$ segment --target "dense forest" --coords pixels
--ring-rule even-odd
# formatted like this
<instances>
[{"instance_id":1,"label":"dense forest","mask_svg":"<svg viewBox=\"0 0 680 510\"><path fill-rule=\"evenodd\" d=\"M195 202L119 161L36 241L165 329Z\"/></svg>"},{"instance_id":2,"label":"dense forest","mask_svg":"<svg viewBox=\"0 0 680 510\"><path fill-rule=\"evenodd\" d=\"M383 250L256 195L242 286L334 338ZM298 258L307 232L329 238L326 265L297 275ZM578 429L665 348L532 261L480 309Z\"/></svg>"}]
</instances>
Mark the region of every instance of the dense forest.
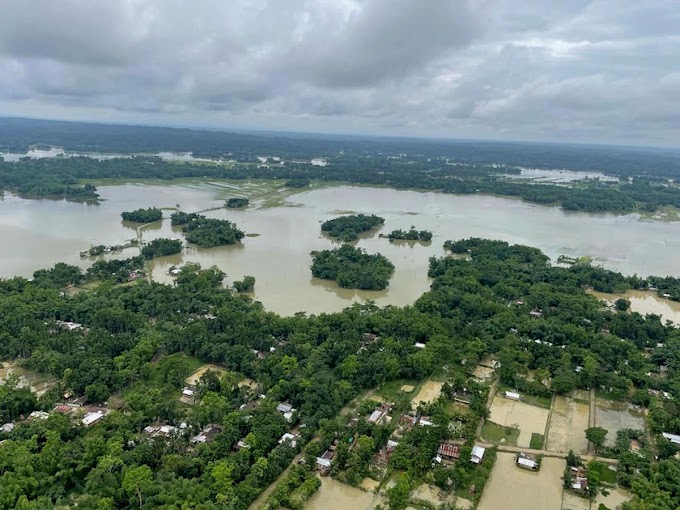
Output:
<instances>
[{"instance_id":1,"label":"dense forest","mask_svg":"<svg viewBox=\"0 0 680 510\"><path fill-rule=\"evenodd\" d=\"M409 230L405 230L397 229L390 232L386 237L391 241L399 240L420 241L426 242L431 240L433 235L431 231L423 230L416 230L415 226L411 226Z\"/></svg>"},{"instance_id":2,"label":"dense forest","mask_svg":"<svg viewBox=\"0 0 680 510\"><path fill-rule=\"evenodd\" d=\"M162 210L158 208L153 207L145 209L141 208L133 211L126 212L122 212L121 216L124 221L127 221L139 223L148 223L158 221L162 219L163 215Z\"/></svg>"},{"instance_id":3,"label":"dense forest","mask_svg":"<svg viewBox=\"0 0 680 510\"><path fill-rule=\"evenodd\" d=\"M229 208L242 208L247 207L249 203L249 199L245 198L229 198L225 203L226 207Z\"/></svg>"},{"instance_id":4,"label":"dense forest","mask_svg":"<svg viewBox=\"0 0 680 510\"><path fill-rule=\"evenodd\" d=\"M342 216L326 221L321 224L321 231L329 236L347 242L355 241L361 233L369 231L376 228L384 223L384 218L374 215L369 215L359 214L357 215L350 215Z\"/></svg>"},{"instance_id":5,"label":"dense forest","mask_svg":"<svg viewBox=\"0 0 680 510\"><path fill-rule=\"evenodd\" d=\"M334 280L340 287L367 290L381 290L386 288L394 271L394 266L387 258L380 254L368 254L362 249L346 245L330 250L325 250L313 254L313 262L311 268L312 275L318 278Z\"/></svg>"},{"instance_id":6,"label":"dense forest","mask_svg":"<svg viewBox=\"0 0 680 510\"><path fill-rule=\"evenodd\" d=\"M40 398L10 381L0 389L0 414L17 425L0 438L0 508L152 508L243 509L289 465L296 452L307 446L310 456L349 434L357 445L350 451L341 446L331 475L353 484L367 472L366 459L381 447L392 432L391 425L372 425L362 418L352 425L337 415L361 390L377 388L401 378L420 380L448 366L450 382L440 398L420 409L434 424L406 431L386 468L403 472L388 493L391 508L404 508L410 490L425 479L446 490L475 484L480 494L493 462L494 450L480 466L461 461L452 467L430 467L439 441L460 436L466 456L474 440L475 420L450 413L448 395L462 384L473 393L470 418L484 415L486 394L469 379L476 362L491 353L501 362L500 383L527 392L567 393L574 388L603 388L613 397L648 407L650 432L658 446L634 452L612 449L619 462L618 481L635 495L625 510L671 510L680 507L678 448L658 435L662 432L680 433L676 399L680 398L680 330L662 324L658 317L605 307L584 290L604 282L631 284L624 276L594 267L556 267L537 249L494 241L474 239L446 243L451 250L469 256L430 259L431 289L412 306L380 308L371 303L357 304L335 314L280 316L267 312L261 305L220 286L225 274L191 264L183 267L173 287L140 280L133 285L113 286L119 267L138 264L139 260L102 262L94 272L61 263L35 273L32 282L22 278L0 280L0 357L52 378L56 381ZM274 493L279 502L304 500L314 488L308 474L296 470ZM221 364L228 371L221 375L208 371L196 384L195 398L188 404L180 400L187 375L204 362ZM107 413L89 428L81 423L82 412L92 409ZM284 432L304 423L295 446L289 441L278 442ZM82 397L85 408L53 407L71 396ZM94 292L63 293L64 288L85 283L98 286ZM277 402L288 402L295 410L289 423L276 408ZM50 411L48 419L20 420L34 410ZM545 371L547 383L528 379L528 372ZM244 376L257 382L257 390L238 383ZM171 426L167 435L156 434L159 424ZM463 422L461 430L448 426L454 418Z\"/></svg>"},{"instance_id":7,"label":"dense forest","mask_svg":"<svg viewBox=\"0 0 680 510\"><path fill-rule=\"evenodd\" d=\"M235 244L245 237L245 233L239 229L235 224L230 221L210 218L200 215L196 216L190 215L185 216L175 216L175 221L181 221L182 230L188 242L204 248ZM184 222L188 217L191 218ZM179 223L172 223L176 225Z\"/></svg>"},{"instance_id":8,"label":"dense forest","mask_svg":"<svg viewBox=\"0 0 680 510\"><path fill-rule=\"evenodd\" d=\"M154 258L176 254L181 252L183 247L182 240L174 239L158 238L151 241L142 247L141 254L145 259L149 260Z\"/></svg>"}]
</instances>

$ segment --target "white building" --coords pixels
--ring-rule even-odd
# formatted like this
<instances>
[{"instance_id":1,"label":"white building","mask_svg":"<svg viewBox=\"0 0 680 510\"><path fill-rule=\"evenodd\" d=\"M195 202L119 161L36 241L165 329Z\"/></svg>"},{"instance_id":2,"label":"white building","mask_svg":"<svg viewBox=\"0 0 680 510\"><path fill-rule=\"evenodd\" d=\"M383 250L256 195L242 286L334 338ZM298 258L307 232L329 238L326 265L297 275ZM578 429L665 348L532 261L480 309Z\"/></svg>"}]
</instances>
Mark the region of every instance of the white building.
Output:
<instances>
[{"instance_id":1,"label":"white building","mask_svg":"<svg viewBox=\"0 0 680 510\"><path fill-rule=\"evenodd\" d=\"M106 414L104 411L98 411L92 412L86 414L81 421L84 426L88 427L93 425L103 419Z\"/></svg>"},{"instance_id":2,"label":"white building","mask_svg":"<svg viewBox=\"0 0 680 510\"><path fill-rule=\"evenodd\" d=\"M480 446L474 446L471 453L471 462L472 462L476 464L482 463L481 462L485 453L485 448Z\"/></svg>"}]
</instances>

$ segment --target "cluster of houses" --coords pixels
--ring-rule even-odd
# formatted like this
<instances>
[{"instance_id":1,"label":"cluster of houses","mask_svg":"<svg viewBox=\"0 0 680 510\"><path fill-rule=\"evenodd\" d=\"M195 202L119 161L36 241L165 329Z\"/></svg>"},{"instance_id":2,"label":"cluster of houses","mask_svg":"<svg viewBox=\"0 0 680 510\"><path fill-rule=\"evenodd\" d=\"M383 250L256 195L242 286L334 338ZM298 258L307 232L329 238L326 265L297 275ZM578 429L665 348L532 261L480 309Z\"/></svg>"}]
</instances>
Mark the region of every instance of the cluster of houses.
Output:
<instances>
[{"instance_id":1,"label":"cluster of houses","mask_svg":"<svg viewBox=\"0 0 680 510\"><path fill-rule=\"evenodd\" d=\"M56 320L55 323L57 326L64 330L71 331L83 331L81 332L86 333L90 330L79 323L68 321Z\"/></svg>"},{"instance_id":2,"label":"cluster of houses","mask_svg":"<svg viewBox=\"0 0 680 510\"><path fill-rule=\"evenodd\" d=\"M572 477L571 489L577 492L586 493L588 489L588 484L587 471L584 466L580 466L576 467L572 466L569 470Z\"/></svg>"}]
</instances>

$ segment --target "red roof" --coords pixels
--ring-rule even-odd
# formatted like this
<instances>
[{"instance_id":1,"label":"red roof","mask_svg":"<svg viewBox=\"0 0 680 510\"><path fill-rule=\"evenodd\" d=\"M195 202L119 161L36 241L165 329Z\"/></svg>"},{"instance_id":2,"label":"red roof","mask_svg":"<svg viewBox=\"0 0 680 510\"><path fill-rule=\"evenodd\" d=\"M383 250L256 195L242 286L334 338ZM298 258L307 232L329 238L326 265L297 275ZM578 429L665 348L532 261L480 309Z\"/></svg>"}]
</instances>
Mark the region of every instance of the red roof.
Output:
<instances>
[{"instance_id":1,"label":"red roof","mask_svg":"<svg viewBox=\"0 0 680 510\"><path fill-rule=\"evenodd\" d=\"M460 455L460 448L459 446L446 443L441 443L438 449L438 454L442 456L450 457L451 458L458 459Z\"/></svg>"},{"instance_id":2,"label":"red roof","mask_svg":"<svg viewBox=\"0 0 680 510\"><path fill-rule=\"evenodd\" d=\"M64 405L59 405L54 408L54 411L64 413L69 413L71 410L72 409L68 406Z\"/></svg>"}]
</instances>

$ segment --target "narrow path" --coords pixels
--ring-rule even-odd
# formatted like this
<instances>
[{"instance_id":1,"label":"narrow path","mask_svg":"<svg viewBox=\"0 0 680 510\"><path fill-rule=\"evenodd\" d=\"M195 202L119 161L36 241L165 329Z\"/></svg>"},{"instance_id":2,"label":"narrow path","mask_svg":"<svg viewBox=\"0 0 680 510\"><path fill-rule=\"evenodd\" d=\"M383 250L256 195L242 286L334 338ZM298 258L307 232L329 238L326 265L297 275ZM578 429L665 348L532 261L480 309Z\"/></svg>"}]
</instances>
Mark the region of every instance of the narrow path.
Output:
<instances>
[{"instance_id":1,"label":"narrow path","mask_svg":"<svg viewBox=\"0 0 680 510\"><path fill-rule=\"evenodd\" d=\"M490 388L486 406L487 409L490 409L492 403L495 396L499 378L495 377L492 383ZM484 418L481 418L476 430L476 437L481 437L481 430L485 420Z\"/></svg>"},{"instance_id":2,"label":"narrow path","mask_svg":"<svg viewBox=\"0 0 680 510\"><path fill-rule=\"evenodd\" d=\"M534 455L541 455L544 457L561 458L563 459L567 457L567 454L560 452L547 451L528 448L501 445L499 446L482 441L476 441L476 445L482 446L486 448L492 448L495 446L499 452L512 453L526 453ZM616 459L595 456L587 454L581 456L584 461L597 460L604 463L613 465L618 464L618 460Z\"/></svg>"},{"instance_id":3,"label":"narrow path","mask_svg":"<svg viewBox=\"0 0 680 510\"><path fill-rule=\"evenodd\" d=\"M596 419L596 398L595 389L591 387L590 394L590 399L589 422L589 427L595 427ZM593 455L594 451L594 446L591 441L588 444L588 453Z\"/></svg>"},{"instance_id":4,"label":"narrow path","mask_svg":"<svg viewBox=\"0 0 680 510\"><path fill-rule=\"evenodd\" d=\"M556 393L552 395L549 412L546 423L545 432L544 430L543 449L547 450L548 442L548 438L550 430L550 426L553 409L556 397Z\"/></svg>"}]
</instances>

